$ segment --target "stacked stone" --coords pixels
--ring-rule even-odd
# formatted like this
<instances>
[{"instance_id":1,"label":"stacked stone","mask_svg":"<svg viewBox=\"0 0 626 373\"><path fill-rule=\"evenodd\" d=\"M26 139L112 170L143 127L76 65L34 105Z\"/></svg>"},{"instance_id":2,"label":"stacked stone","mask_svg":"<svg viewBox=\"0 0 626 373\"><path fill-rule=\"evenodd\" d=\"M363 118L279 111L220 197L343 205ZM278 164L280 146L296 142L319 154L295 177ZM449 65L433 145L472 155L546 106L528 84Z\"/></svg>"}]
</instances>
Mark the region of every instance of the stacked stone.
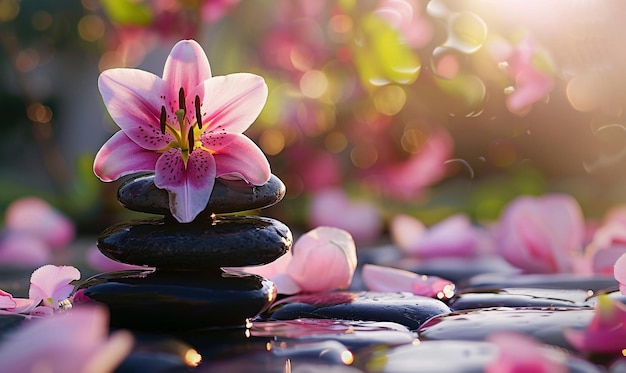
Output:
<instances>
[{"instance_id":1,"label":"stacked stone","mask_svg":"<svg viewBox=\"0 0 626 373\"><path fill-rule=\"evenodd\" d=\"M183 224L177 222L170 214L167 192L154 186L154 175L144 175L132 179L120 186L117 198L123 206L131 210L163 215L159 218L123 222L108 228L98 237L98 248L104 255L119 262L150 267L155 269L112 272L96 275L80 285L74 298L76 302L94 301L105 304L110 309L112 326L136 329L161 330L180 330L213 327L243 326L251 318L264 311L276 297L276 288L272 282L262 277L221 268L262 265L272 262L287 252L293 243L290 229L280 221L267 217L231 214L265 208L277 203L285 196L285 185L274 174L263 186L252 186L246 183L217 180L206 209L191 223Z\"/></svg>"}]
</instances>

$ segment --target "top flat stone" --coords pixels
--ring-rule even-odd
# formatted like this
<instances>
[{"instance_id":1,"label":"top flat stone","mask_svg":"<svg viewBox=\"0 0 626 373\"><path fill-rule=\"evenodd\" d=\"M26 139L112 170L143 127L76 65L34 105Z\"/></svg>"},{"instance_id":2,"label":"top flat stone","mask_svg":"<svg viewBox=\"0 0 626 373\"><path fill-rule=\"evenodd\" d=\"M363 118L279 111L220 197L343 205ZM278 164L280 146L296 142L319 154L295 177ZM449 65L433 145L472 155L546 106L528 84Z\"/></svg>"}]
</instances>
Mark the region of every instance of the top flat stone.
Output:
<instances>
[{"instance_id":1,"label":"top flat stone","mask_svg":"<svg viewBox=\"0 0 626 373\"><path fill-rule=\"evenodd\" d=\"M215 185L206 208L200 215L209 215L213 213L229 213L266 208L275 204L282 200L286 191L285 184L273 174L269 181L261 186L254 186L241 181L232 181L216 179ZM124 207L134 211L164 215L171 215L169 208L169 197L166 190L157 188L154 183L154 174L134 177L119 187L117 196L118 200Z\"/></svg>"}]
</instances>

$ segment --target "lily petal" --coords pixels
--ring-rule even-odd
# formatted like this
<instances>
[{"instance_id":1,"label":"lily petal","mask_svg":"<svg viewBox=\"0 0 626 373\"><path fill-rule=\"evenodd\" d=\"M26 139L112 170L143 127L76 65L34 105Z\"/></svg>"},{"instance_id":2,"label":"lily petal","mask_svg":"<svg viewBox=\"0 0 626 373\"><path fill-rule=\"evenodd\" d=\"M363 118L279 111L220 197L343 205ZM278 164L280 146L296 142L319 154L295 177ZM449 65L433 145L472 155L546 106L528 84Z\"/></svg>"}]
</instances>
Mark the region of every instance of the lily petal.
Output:
<instances>
[{"instance_id":1,"label":"lily petal","mask_svg":"<svg viewBox=\"0 0 626 373\"><path fill-rule=\"evenodd\" d=\"M208 59L202 47L195 40L181 40L174 45L165 63L163 73L163 80L166 81L171 90L170 93L171 97L177 97L179 88L183 88L185 92L189 93L204 81L211 78L211 71Z\"/></svg>"},{"instance_id":2,"label":"lily petal","mask_svg":"<svg viewBox=\"0 0 626 373\"><path fill-rule=\"evenodd\" d=\"M184 223L193 221L197 215L205 209L211 194L215 182L216 168L215 160L209 152L198 149L191 153L187 162L186 170L180 149L171 149L161 155L155 166L155 185L159 188L166 189L169 193L170 212L179 222Z\"/></svg>"},{"instance_id":3,"label":"lily petal","mask_svg":"<svg viewBox=\"0 0 626 373\"><path fill-rule=\"evenodd\" d=\"M156 163L161 153L146 150L135 143L122 131L118 131L106 142L96 155L93 168L95 175L103 181L108 182L116 180L121 177L133 173L145 171L154 171Z\"/></svg>"},{"instance_id":4,"label":"lily petal","mask_svg":"<svg viewBox=\"0 0 626 373\"><path fill-rule=\"evenodd\" d=\"M136 69L119 68L103 71L98 80L98 85L106 107L113 120L135 143L148 150L158 150L166 146L173 138L168 132L162 133L160 129L160 112L164 101L163 97L169 98L166 84L162 79L151 73Z\"/></svg>"},{"instance_id":5,"label":"lily petal","mask_svg":"<svg viewBox=\"0 0 626 373\"><path fill-rule=\"evenodd\" d=\"M224 136L228 138L229 145L214 154L216 165L216 177L234 177L245 181L254 185L262 185L269 181L271 174L269 162L262 151L254 142L244 135L235 134Z\"/></svg>"},{"instance_id":6,"label":"lily petal","mask_svg":"<svg viewBox=\"0 0 626 373\"><path fill-rule=\"evenodd\" d=\"M190 93L191 98L197 94L202 101L203 119L203 127L206 132L212 131L230 133L242 133L255 121L266 103L268 93L268 89L263 78L255 74L243 73L237 73L224 76L217 76L203 82L203 86L197 88L198 93Z\"/></svg>"},{"instance_id":7,"label":"lily petal","mask_svg":"<svg viewBox=\"0 0 626 373\"><path fill-rule=\"evenodd\" d=\"M0 309L11 309L15 308L17 304L16 303L11 294L0 289Z\"/></svg>"},{"instance_id":8,"label":"lily petal","mask_svg":"<svg viewBox=\"0 0 626 373\"><path fill-rule=\"evenodd\" d=\"M368 290L382 292L409 292L415 295L431 297L448 298L453 295L454 285L449 281L436 276L431 276L419 275L413 272L394 268L369 264L365 264L362 269L362 278Z\"/></svg>"},{"instance_id":9,"label":"lily petal","mask_svg":"<svg viewBox=\"0 0 626 373\"><path fill-rule=\"evenodd\" d=\"M356 247L351 235L342 229L322 226L314 229L301 236L295 243L293 249L293 258L285 271L304 292L315 292L346 288L350 286L357 263Z\"/></svg>"},{"instance_id":10,"label":"lily petal","mask_svg":"<svg viewBox=\"0 0 626 373\"><path fill-rule=\"evenodd\" d=\"M29 298L34 300L37 305L41 300L46 305L55 309L59 308L58 302L69 297L75 287L69 283L80 278L80 274L79 270L71 266L62 266L46 265L35 270L31 276L31 285L29 291Z\"/></svg>"},{"instance_id":11,"label":"lily petal","mask_svg":"<svg viewBox=\"0 0 626 373\"><path fill-rule=\"evenodd\" d=\"M521 334L510 332L499 332L488 335L487 340L497 346L499 350L497 358L485 366L485 372L490 373L538 372L547 372L562 373L569 372L566 361L566 355L551 349L545 347L540 343L528 336Z\"/></svg>"},{"instance_id":12,"label":"lily petal","mask_svg":"<svg viewBox=\"0 0 626 373\"><path fill-rule=\"evenodd\" d=\"M626 296L626 254L624 254L616 260L614 267L614 276L616 280L620 283L620 292Z\"/></svg>"}]
</instances>

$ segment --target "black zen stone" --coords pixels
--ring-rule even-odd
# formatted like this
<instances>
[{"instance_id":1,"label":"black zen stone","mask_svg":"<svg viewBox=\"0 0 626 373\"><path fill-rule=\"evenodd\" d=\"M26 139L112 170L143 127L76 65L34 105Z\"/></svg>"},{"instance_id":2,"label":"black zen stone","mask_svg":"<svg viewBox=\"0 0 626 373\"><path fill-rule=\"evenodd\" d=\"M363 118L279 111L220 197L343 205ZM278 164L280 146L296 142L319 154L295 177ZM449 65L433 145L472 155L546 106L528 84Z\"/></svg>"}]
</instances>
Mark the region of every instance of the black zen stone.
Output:
<instances>
[{"instance_id":1,"label":"black zen stone","mask_svg":"<svg viewBox=\"0 0 626 373\"><path fill-rule=\"evenodd\" d=\"M425 321L434 316L450 312L449 308L443 302L431 298L404 293L348 292L334 292L332 293L320 293L305 295L298 295L281 300L281 303L286 303L269 315L270 319L289 320L304 318L339 319L361 321L386 321L401 324L412 330L419 328Z\"/></svg>"},{"instance_id":2,"label":"black zen stone","mask_svg":"<svg viewBox=\"0 0 626 373\"><path fill-rule=\"evenodd\" d=\"M250 216L225 216L227 217L208 218L187 224L180 224L169 219L136 220L117 224L106 229L98 238L98 248L107 257L128 264L145 265L162 269L185 270L198 270L210 268L248 266L258 265L270 263L287 252L292 244L292 235L290 229L280 221L266 217Z\"/></svg>"},{"instance_id":3,"label":"black zen stone","mask_svg":"<svg viewBox=\"0 0 626 373\"><path fill-rule=\"evenodd\" d=\"M424 323L418 331L419 336L421 340L470 340L479 341L483 340L493 333L500 332L513 332L525 334L547 344L559 346L568 349L572 349L562 333L564 329L569 328L582 330L586 328L594 315L594 309L590 308L559 307L551 308L546 307L538 308L506 308L489 308L459 311L443 315L436 316Z\"/></svg>"},{"instance_id":4,"label":"black zen stone","mask_svg":"<svg viewBox=\"0 0 626 373\"><path fill-rule=\"evenodd\" d=\"M504 289L457 293L448 303L449 307L453 310L462 310L482 308L503 307L510 307L514 308L527 307L576 307L585 306L587 301L588 295L587 291L581 290L545 289L521 288L506 288Z\"/></svg>"},{"instance_id":5,"label":"black zen stone","mask_svg":"<svg viewBox=\"0 0 626 373\"><path fill-rule=\"evenodd\" d=\"M265 309L276 297L276 288L272 282L257 275L216 271L150 271L133 270L99 274L82 283L74 296L74 302L79 303L95 301L107 305L111 315L111 326L138 330L165 331L198 329L219 326L244 326L249 318L253 318Z\"/></svg>"},{"instance_id":6,"label":"black zen stone","mask_svg":"<svg viewBox=\"0 0 626 373\"><path fill-rule=\"evenodd\" d=\"M285 184L273 174L269 181L261 186L253 186L242 181L240 182L217 179L206 208L201 215L209 215L213 213L230 213L265 208L273 205L282 200L286 191ZM121 185L118 191L118 201L126 208L136 211L164 215L171 215L169 208L169 196L166 190L157 188L154 183L154 175L150 174L133 178Z\"/></svg>"}]
</instances>

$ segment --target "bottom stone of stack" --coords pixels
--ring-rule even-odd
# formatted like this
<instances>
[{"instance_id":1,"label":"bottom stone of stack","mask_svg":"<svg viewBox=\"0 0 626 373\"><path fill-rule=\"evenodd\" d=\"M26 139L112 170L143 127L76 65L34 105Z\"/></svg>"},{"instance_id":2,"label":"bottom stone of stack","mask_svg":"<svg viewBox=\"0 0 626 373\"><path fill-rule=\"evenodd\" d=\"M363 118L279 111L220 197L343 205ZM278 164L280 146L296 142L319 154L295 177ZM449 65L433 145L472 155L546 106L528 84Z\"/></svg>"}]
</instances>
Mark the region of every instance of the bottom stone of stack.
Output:
<instances>
[{"instance_id":1,"label":"bottom stone of stack","mask_svg":"<svg viewBox=\"0 0 626 373\"><path fill-rule=\"evenodd\" d=\"M256 275L216 270L205 272L191 271L133 270L99 274L90 278L81 284L74 295L74 303L97 302L106 305L110 311L111 327L156 331L189 330L216 327L244 327L248 320L263 312L276 297L276 288L273 282Z\"/></svg>"}]
</instances>

